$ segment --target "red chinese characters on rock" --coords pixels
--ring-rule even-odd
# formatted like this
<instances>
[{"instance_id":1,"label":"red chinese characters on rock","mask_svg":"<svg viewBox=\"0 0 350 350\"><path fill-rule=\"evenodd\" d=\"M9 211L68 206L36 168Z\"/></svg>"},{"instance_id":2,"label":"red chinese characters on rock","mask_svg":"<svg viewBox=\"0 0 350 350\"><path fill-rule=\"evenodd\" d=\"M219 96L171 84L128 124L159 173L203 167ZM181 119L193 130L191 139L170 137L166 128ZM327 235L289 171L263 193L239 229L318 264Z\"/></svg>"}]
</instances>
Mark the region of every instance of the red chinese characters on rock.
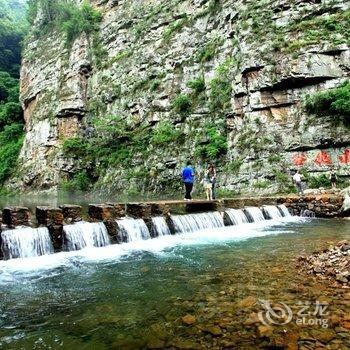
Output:
<instances>
[{"instance_id":1,"label":"red chinese characters on rock","mask_svg":"<svg viewBox=\"0 0 350 350\"><path fill-rule=\"evenodd\" d=\"M331 157L327 151L320 151L316 156L315 160L314 161L318 166L327 165L331 165L332 163Z\"/></svg>"},{"instance_id":2,"label":"red chinese characters on rock","mask_svg":"<svg viewBox=\"0 0 350 350\"><path fill-rule=\"evenodd\" d=\"M307 159L307 156L303 153L297 153L299 154L294 154L292 158L293 158L293 161L294 165L299 166L303 166Z\"/></svg>"},{"instance_id":3,"label":"red chinese characters on rock","mask_svg":"<svg viewBox=\"0 0 350 350\"><path fill-rule=\"evenodd\" d=\"M350 151L349 149L345 149L343 153L344 154L341 154L338 158L340 163L345 164L350 164Z\"/></svg>"}]
</instances>

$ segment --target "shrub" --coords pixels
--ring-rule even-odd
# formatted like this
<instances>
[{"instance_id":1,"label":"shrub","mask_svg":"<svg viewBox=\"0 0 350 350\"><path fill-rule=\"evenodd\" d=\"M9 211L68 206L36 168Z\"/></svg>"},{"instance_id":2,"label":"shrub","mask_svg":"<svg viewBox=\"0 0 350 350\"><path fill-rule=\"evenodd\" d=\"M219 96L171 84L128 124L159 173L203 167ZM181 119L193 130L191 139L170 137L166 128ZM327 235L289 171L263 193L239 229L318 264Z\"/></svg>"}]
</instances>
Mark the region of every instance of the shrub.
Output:
<instances>
[{"instance_id":1,"label":"shrub","mask_svg":"<svg viewBox=\"0 0 350 350\"><path fill-rule=\"evenodd\" d=\"M178 140L184 134L179 130L175 129L173 125L168 122L162 122L164 123L159 123L157 127L154 130L151 139L151 143L158 145L165 144L169 142L173 142Z\"/></svg>"},{"instance_id":2,"label":"shrub","mask_svg":"<svg viewBox=\"0 0 350 350\"><path fill-rule=\"evenodd\" d=\"M98 23L101 21L102 17L101 12L93 8L89 2L85 0L80 7L70 0L66 1L54 0L41 0L40 4L42 11L42 28L37 32L40 34L46 30L52 28L56 28L62 31L66 35L67 43L69 44L82 33L90 34L96 31ZM29 4L29 13L32 21L34 20L37 14L37 2L31 1Z\"/></svg>"},{"instance_id":3,"label":"shrub","mask_svg":"<svg viewBox=\"0 0 350 350\"><path fill-rule=\"evenodd\" d=\"M84 139L80 138L70 138L65 140L62 146L63 151L66 155L71 156L82 158L84 158L87 156L88 150L87 151L88 146L87 142Z\"/></svg>"},{"instance_id":4,"label":"shrub","mask_svg":"<svg viewBox=\"0 0 350 350\"><path fill-rule=\"evenodd\" d=\"M61 181L60 186L60 187L64 190L72 192L83 192L88 190L91 186L92 182L85 170L74 175L73 179L69 180L65 180Z\"/></svg>"},{"instance_id":5,"label":"shrub","mask_svg":"<svg viewBox=\"0 0 350 350\"><path fill-rule=\"evenodd\" d=\"M243 164L243 160L238 158L238 159L233 160L225 165L225 171L229 173L236 174L238 173L240 169Z\"/></svg>"},{"instance_id":6,"label":"shrub","mask_svg":"<svg viewBox=\"0 0 350 350\"><path fill-rule=\"evenodd\" d=\"M232 92L232 87L229 73L232 62L228 60L218 68L216 77L211 80L210 85L211 90L210 97L210 102L209 106L211 111L219 114L224 112L230 105L231 98Z\"/></svg>"},{"instance_id":7,"label":"shrub","mask_svg":"<svg viewBox=\"0 0 350 350\"><path fill-rule=\"evenodd\" d=\"M196 93L194 94L199 94L204 91L205 91L206 87L205 85L205 81L203 76L202 76L187 82L186 86L190 88Z\"/></svg>"},{"instance_id":8,"label":"shrub","mask_svg":"<svg viewBox=\"0 0 350 350\"><path fill-rule=\"evenodd\" d=\"M227 144L227 137L220 132L215 125L207 125L205 130L208 140L206 144L197 146L195 152L196 155L208 160L213 160L221 156L227 152L228 145Z\"/></svg>"},{"instance_id":9,"label":"shrub","mask_svg":"<svg viewBox=\"0 0 350 350\"><path fill-rule=\"evenodd\" d=\"M192 106L192 102L191 98L187 95L183 94L180 94L173 100L172 107L176 112L181 113L189 113L191 110Z\"/></svg>"},{"instance_id":10,"label":"shrub","mask_svg":"<svg viewBox=\"0 0 350 350\"><path fill-rule=\"evenodd\" d=\"M202 63L210 61L214 58L216 54L218 49L222 44L223 43L222 39L218 38L214 38L213 40L208 43L201 49L199 51L197 55L196 60L198 62L202 62Z\"/></svg>"},{"instance_id":11,"label":"shrub","mask_svg":"<svg viewBox=\"0 0 350 350\"><path fill-rule=\"evenodd\" d=\"M345 125L350 126L350 81L347 81L338 87L327 91L322 92L318 92L313 95L306 98L305 105L306 111L311 114L315 114L315 115L320 117L324 116L328 116L333 117L333 122L337 124L342 121Z\"/></svg>"},{"instance_id":12,"label":"shrub","mask_svg":"<svg viewBox=\"0 0 350 350\"><path fill-rule=\"evenodd\" d=\"M18 155L21 149L23 142L23 124L12 124L4 128L4 131L0 132L0 184L3 184L4 182L13 172L17 162Z\"/></svg>"},{"instance_id":13,"label":"shrub","mask_svg":"<svg viewBox=\"0 0 350 350\"><path fill-rule=\"evenodd\" d=\"M313 189L322 187L326 187L326 188L331 186L331 184L330 179L324 174L322 174L318 176L311 176L309 177L308 186Z\"/></svg>"}]
</instances>

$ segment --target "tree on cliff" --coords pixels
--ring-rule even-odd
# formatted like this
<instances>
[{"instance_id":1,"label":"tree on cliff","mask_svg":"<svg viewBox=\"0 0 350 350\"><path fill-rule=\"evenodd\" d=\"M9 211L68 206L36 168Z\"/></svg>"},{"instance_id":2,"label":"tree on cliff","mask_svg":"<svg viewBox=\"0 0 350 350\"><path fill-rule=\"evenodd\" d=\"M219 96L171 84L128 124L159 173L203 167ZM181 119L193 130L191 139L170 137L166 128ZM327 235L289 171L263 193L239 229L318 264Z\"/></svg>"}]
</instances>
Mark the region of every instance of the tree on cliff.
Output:
<instances>
[{"instance_id":1,"label":"tree on cliff","mask_svg":"<svg viewBox=\"0 0 350 350\"><path fill-rule=\"evenodd\" d=\"M25 16L26 6L24 0L14 0L8 1L4 0L0 0L0 103L0 186L9 177L15 166L17 157L22 145L23 123L23 114L21 106L19 102L19 71L21 60L21 42L26 32L27 28L26 15Z\"/></svg>"}]
</instances>

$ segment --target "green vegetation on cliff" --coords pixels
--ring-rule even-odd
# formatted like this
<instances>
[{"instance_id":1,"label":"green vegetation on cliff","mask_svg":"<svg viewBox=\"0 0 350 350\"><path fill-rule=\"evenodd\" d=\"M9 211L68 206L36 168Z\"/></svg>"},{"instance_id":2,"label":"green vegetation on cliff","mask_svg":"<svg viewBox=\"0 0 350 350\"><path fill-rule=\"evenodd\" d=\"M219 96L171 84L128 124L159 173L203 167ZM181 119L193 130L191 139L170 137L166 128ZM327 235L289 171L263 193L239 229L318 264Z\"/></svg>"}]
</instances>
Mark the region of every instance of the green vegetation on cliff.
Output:
<instances>
[{"instance_id":1,"label":"green vegetation on cliff","mask_svg":"<svg viewBox=\"0 0 350 350\"><path fill-rule=\"evenodd\" d=\"M334 124L344 123L346 126L350 127L350 81L347 81L337 88L331 89L327 91L315 93L314 95L307 97L305 103L305 107L308 113L313 114L319 117L331 117Z\"/></svg>"},{"instance_id":2,"label":"green vegetation on cliff","mask_svg":"<svg viewBox=\"0 0 350 350\"><path fill-rule=\"evenodd\" d=\"M13 0L9 1L0 0L0 98L0 186L8 179L15 169L18 155L22 146L23 138L23 114L21 106L19 102L19 71L21 56L21 41L25 34L27 27L27 23L25 19L25 6L24 1Z\"/></svg>"},{"instance_id":3,"label":"green vegetation on cliff","mask_svg":"<svg viewBox=\"0 0 350 350\"><path fill-rule=\"evenodd\" d=\"M36 27L35 35L40 36L53 29L57 29L64 33L68 44L72 43L79 35L83 33L90 34L96 32L98 24L101 20L101 13L92 7L88 1L84 1L81 6L77 6L75 2L70 0L29 0L29 6L28 17L30 22L33 23L36 18L40 6L42 13L39 23Z\"/></svg>"}]
</instances>

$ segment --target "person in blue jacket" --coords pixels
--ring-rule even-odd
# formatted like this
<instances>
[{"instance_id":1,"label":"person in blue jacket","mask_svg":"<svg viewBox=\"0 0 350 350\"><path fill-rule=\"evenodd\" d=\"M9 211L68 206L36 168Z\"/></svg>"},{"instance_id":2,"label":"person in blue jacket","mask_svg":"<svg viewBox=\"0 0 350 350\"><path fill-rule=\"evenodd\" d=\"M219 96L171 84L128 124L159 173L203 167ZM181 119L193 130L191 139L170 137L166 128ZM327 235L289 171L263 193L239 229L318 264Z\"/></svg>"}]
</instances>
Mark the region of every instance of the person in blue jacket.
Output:
<instances>
[{"instance_id":1,"label":"person in blue jacket","mask_svg":"<svg viewBox=\"0 0 350 350\"><path fill-rule=\"evenodd\" d=\"M182 170L182 177L185 188L186 191L184 200L190 200L192 199L191 195L192 189L193 191L194 177L194 171L191 165L191 161L188 161L186 167L185 166Z\"/></svg>"}]
</instances>

